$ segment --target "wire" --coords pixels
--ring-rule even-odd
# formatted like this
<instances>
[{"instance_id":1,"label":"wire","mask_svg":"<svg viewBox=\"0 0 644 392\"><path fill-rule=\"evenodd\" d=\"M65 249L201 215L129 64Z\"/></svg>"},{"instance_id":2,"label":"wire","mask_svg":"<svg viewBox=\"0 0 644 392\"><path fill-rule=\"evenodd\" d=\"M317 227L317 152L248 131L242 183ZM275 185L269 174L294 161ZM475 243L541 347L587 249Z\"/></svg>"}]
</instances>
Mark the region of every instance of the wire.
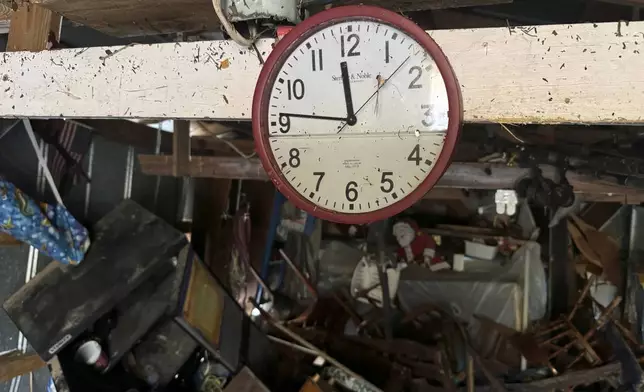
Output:
<instances>
[{"instance_id":1,"label":"wire","mask_svg":"<svg viewBox=\"0 0 644 392\"><path fill-rule=\"evenodd\" d=\"M514 134L510 129L503 124L501 123L499 123L503 129L509 133L512 137L518 141L523 144L525 144L525 142Z\"/></svg>"},{"instance_id":2,"label":"wire","mask_svg":"<svg viewBox=\"0 0 644 392\"><path fill-rule=\"evenodd\" d=\"M46 178L50 186L56 200L59 204L64 207L64 204L47 164L39 148L29 119L23 119L23 123L34 150L37 156L39 162L42 168Z\"/></svg>"},{"instance_id":3,"label":"wire","mask_svg":"<svg viewBox=\"0 0 644 392\"><path fill-rule=\"evenodd\" d=\"M249 47L253 45L256 40L258 36L248 39L242 36L233 25L227 18L223 11L221 4L221 0L212 0L214 10L217 15L219 20L225 30L231 38L233 40L238 44L242 46Z\"/></svg>"},{"instance_id":4,"label":"wire","mask_svg":"<svg viewBox=\"0 0 644 392\"><path fill-rule=\"evenodd\" d=\"M210 130L201 122L197 121L196 123L198 127L205 132L216 138L224 143L232 149L238 154L245 159L253 158L256 154L256 152L247 155L238 148L231 142L225 139L224 136L234 132L233 130L220 133L216 133Z\"/></svg>"},{"instance_id":5,"label":"wire","mask_svg":"<svg viewBox=\"0 0 644 392\"><path fill-rule=\"evenodd\" d=\"M216 138L220 140L226 144L242 157L246 159L250 159L256 155L256 151L248 155L245 154L232 143L229 141L223 138L224 133L216 136Z\"/></svg>"}]
</instances>

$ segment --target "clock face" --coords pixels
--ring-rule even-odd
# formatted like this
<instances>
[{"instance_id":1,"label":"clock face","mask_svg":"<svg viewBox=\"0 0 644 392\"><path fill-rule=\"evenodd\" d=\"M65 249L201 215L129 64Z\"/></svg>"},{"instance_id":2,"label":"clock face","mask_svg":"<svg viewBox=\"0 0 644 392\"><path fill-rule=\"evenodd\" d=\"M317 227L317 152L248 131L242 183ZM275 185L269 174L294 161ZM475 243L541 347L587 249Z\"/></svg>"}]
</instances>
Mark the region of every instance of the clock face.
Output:
<instances>
[{"instance_id":1,"label":"clock face","mask_svg":"<svg viewBox=\"0 0 644 392\"><path fill-rule=\"evenodd\" d=\"M299 206L327 219L349 223L360 223L388 217L409 206L431 188L445 169L453 149L460 124L460 97L457 93L458 108L454 107L440 65L447 64L446 59L436 59L426 44L427 34L418 28L409 30L407 20L395 14L372 7L359 7L334 8L336 16L342 8L359 10L360 15L332 18L314 24L286 48L271 55L270 72L264 85L258 87L253 117L256 141L264 166L280 189ZM365 9L395 16L394 21L365 17ZM402 19L407 23L394 23Z\"/></svg>"}]
</instances>

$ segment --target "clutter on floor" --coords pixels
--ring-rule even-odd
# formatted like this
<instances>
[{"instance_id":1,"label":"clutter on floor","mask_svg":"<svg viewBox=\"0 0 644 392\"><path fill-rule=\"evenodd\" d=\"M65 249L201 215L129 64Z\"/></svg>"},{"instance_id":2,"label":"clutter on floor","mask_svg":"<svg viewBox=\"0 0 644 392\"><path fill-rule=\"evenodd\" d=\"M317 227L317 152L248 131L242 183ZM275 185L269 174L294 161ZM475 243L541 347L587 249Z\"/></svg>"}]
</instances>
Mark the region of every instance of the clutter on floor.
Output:
<instances>
[{"instance_id":1,"label":"clutter on floor","mask_svg":"<svg viewBox=\"0 0 644 392\"><path fill-rule=\"evenodd\" d=\"M64 267L59 263L52 264L5 302L4 307L41 359L60 364L54 380L59 391L83 391L99 382L106 391L237 391L424 391L447 390L543 391L588 386L612 388L635 386L642 381L640 363L644 361L641 328L630 319L641 320L637 287L624 291L623 282L630 272L621 268L619 239L629 234L618 231L628 217L622 208L600 228L585 222L584 211L562 218L572 240L568 245L569 265L576 273L571 282L573 295L565 313L553 313L553 287L549 287L553 267L540 241L549 229L547 217L536 218L528 204L520 200L511 216L501 209L480 209L494 195L486 194L458 219L418 211L370 225L348 226L321 221L307 215L276 195L265 234L269 239L263 257L251 257L254 206L242 195L236 213L228 215L234 235L226 268L216 268L228 274L215 277L188 242L188 237L132 201L125 201L92 228L92 243L81 265Z\"/></svg>"}]
</instances>

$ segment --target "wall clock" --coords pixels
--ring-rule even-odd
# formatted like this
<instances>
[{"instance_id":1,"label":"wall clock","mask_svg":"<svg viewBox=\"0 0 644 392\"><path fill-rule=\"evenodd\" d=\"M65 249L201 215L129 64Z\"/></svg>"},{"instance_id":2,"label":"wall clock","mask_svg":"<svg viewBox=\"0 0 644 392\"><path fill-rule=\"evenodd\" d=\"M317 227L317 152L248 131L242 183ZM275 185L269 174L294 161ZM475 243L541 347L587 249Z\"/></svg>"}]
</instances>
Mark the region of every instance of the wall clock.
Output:
<instances>
[{"instance_id":1,"label":"wall clock","mask_svg":"<svg viewBox=\"0 0 644 392\"><path fill-rule=\"evenodd\" d=\"M399 213L417 201L435 185L448 166L458 138L462 122L462 106L459 85L447 58L429 35L411 21L393 12L370 6L347 6L328 10L306 19L279 41L262 69L254 95L252 119L256 150L267 173L279 190L295 205L320 218L336 222L358 224L384 219Z\"/></svg>"}]
</instances>

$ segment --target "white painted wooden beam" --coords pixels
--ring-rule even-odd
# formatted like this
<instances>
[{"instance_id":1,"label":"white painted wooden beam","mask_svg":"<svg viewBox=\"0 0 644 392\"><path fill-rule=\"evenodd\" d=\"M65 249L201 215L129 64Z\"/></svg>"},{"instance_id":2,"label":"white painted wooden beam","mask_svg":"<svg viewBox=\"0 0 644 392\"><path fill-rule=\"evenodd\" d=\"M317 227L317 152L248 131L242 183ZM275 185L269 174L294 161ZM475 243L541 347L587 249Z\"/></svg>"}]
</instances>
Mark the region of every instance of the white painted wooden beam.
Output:
<instances>
[{"instance_id":1,"label":"white painted wooden beam","mask_svg":"<svg viewBox=\"0 0 644 392\"><path fill-rule=\"evenodd\" d=\"M451 61L462 87L466 122L542 123L644 124L644 22L616 23L430 31ZM63 50L37 53L5 53L0 58L0 117L55 117L82 118L103 117L249 120L253 90L261 66L259 57L268 57L273 40L260 40L256 51L244 49L229 41L220 41Z\"/></svg>"}]
</instances>

